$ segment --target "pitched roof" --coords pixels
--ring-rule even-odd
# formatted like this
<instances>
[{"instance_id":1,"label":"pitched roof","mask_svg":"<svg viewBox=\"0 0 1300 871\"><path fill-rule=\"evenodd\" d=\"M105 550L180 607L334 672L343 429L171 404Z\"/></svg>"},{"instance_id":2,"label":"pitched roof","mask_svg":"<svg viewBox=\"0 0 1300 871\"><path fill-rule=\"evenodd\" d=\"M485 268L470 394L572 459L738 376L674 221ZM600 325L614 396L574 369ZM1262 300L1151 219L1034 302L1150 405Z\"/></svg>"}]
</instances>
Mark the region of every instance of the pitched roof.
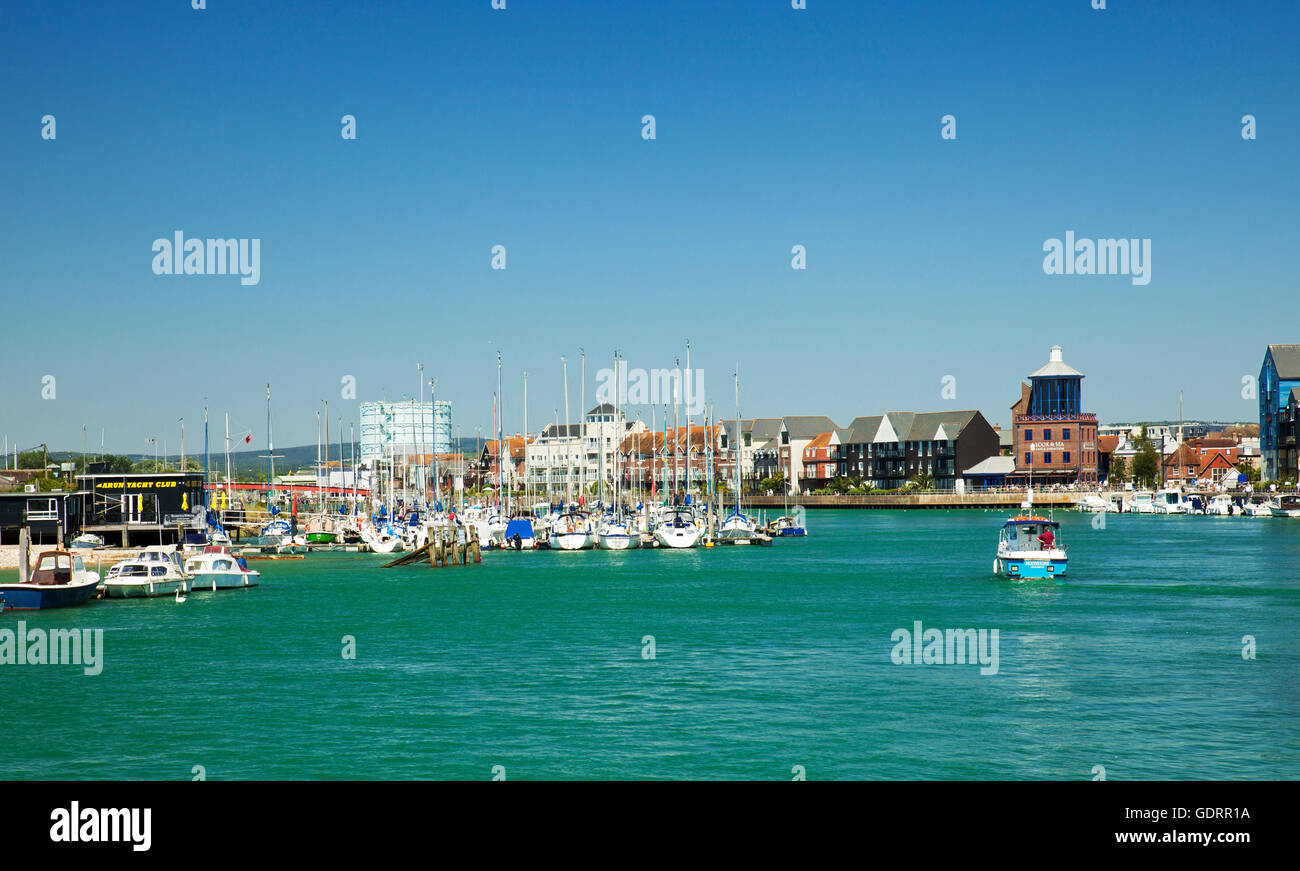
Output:
<instances>
[{"instance_id":1,"label":"pitched roof","mask_svg":"<svg viewBox=\"0 0 1300 871\"><path fill-rule=\"evenodd\" d=\"M615 413L615 409L613 405L609 403L603 403L587 412L588 416L597 414L606 415Z\"/></svg>"},{"instance_id":2,"label":"pitched roof","mask_svg":"<svg viewBox=\"0 0 1300 871\"><path fill-rule=\"evenodd\" d=\"M513 436L506 436L504 440L506 444L507 453L511 458L516 457L522 457L525 440L522 435L517 435ZM496 440L487 440L484 445L485 452L489 456L496 456L498 444ZM534 441L530 437L529 442Z\"/></svg>"},{"instance_id":3,"label":"pitched roof","mask_svg":"<svg viewBox=\"0 0 1300 871\"><path fill-rule=\"evenodd\" d=\"M855 418L841 436L842 443L853 444L869 444L877 441L877 437L883 418L880 414L879 415Z\"/></svg>"},{"instance_id":4,"label":"pitched roof","mask_svg":"<svg viewBox=\"0 0 1300 871\"><path fill-rule=\"evenodd\" d=\"M722 427L727 439L728 446L733 446L738 440L736 433L736 419L721 419L718 424ZM754 423L754 419L741 419L740 424L741 434L752 431Z\"/></svg>"},{"instance_id":5,"label":"pitched roof","mask_svg":"<svg viewBox=\"0 0 1300 871\"><path fill-rule=\"evenodd\" d=\"M1205 477L1207 472L1214 468L1235 468L1235 464L1225 451L1221 449L1213 449L1206 455L1201 458L1203 461L1198 472L1198 477Z\"/></svg>"},{"instance_id":6,"label":"pitched roof","mask_svg":"<svg viewBox=\"0 0 1300 871\"><path fill-rule=\"evenodd\" d=\"M985 459L966 470L963 476L996 475L1007 475L1015 471L1016 461L1014 457L995 455Z\"/></svg>"},{"instance_id":7,"label":"pitched roof","mask_svg":"<svg viewBox=\"0 0 1300 871\"><path fill-rule=\"evenodd\" d=\"M787 416L783 418L785 427L791 439L811 439L822 433L826 433L836 428L836 424L827 416Z\"/></svg>"},{"instance_id":8,"label":"pitched roof","mask_svg":"<svg viewBox=\"0 0 1300 871\"><path fill-rule=\"evenodd\" d=\"M1278 377L1282 379L1295 379L1300 378L1300 344L1269 344L1268 349L1278 373Z\"/></svg>"},{"instance_id":9,"label":"pitched roof","mask_svg":"<svg viewBox=\"0 0 1300 871\"><path fill-rule=\"evenodd\" d=\"M1049 362L1028 376L1029 378L1046 377L1084 377L1082 373L1064 363L1060 346L1052 346L1049 353Z\"/></svg>"},{"instance_id":10,"label":"pitched roof","mask_svg":"<svg viewBox=\"0 0 1300 871\"><path fill-rule=\"evenodd\" d=\"M805 451L828 447L832 433L830 432L823 432L811 440L804 448Z\"/></svg>"},{"instance_id":11,"label":"pitched roof","mask_svg":"<svg viewBox=\"0 0 1300 871\"><path fill-rule=\"evenodd\" d=\"M757 418L753 420L752 435L752 442L756 444L761 442L779 439L782 418Z\"/></svg>"},{"instance_id":12,"label":"pitched roof","mask_svg":"<svg viewBox=\"0 0 1300 871\"><path fill-rule=\"evenodd\" d=\"M1097 437L1097 448L1100 453L1111 453L1118 447L1120 439L1118 435L1104 435Z\"/></svg>"},{"instance_id":13,"label":"pitched roof","mask_svg":"<svg viewBox=\"0 0 1300 871\"><path fill-rule=\"evenodd\" d=\"M1199 458L1193 449L1186 445L1179 445L1177 449L1166 455L1164 459L1164 465L1171 466L1191 465L1194 466L1199 464Z\"/></svg>"},{"instance_id":14,"label":"pitched roof","mask_svg":"<svg viewBox=\"0 0 1300 871\"><path fill-rule=\"evenodd\" d=\"M848 428L847 434L841 436L841 442L854 444L891 443L956 439L973 418L979 413L975 410L957 410L952 411L919 413L892 411L882 415L855 418Z\"/></svg>"},{"instance_id":15,"label":"pitched roof","mask_svg":"<svg viewBox=\"0 0 1300 871\"><path fill-rule=\"evenodd\" d=\"M949 439L956 439L978 412L974 410L935 412L912 414L911 425L905 436L900 428L898 432L900 441L931 441ZM891 419L894 413L890 413Z\"/></svg>"},{"instance_id":16,"label":"pitched roof","mask_svg":"<svg viewBox=\"0 0 1300 871\"><path fill-rule=\"evenodd\" d=\"M641 454L666 451L671 453L675 447L684 453L687 441L687 427L683 426L676 429L669 427L666 434L662 430L654 432L648 430L636 433L630 433L621 441L619 450L624 453L631 452ZM690 443L694 451L699 452L708 444L705 426L692 426L689 433ZM726 427L723 423L707 428L707 432L712 434L715 440L721 431ZM734 420L731 426L734 430Z\"/></svg>"},{"instance_id":17,"label":"pitched roof","mask_svg":"<svg viewBox=\"0 0 1300 871\"><path fill-rule=\"evenodd\" d=\"M582 435L583 424L558 424L552 423L546 425L541 431L539 438L575 438Z\"/></svg>"}]
</instances>

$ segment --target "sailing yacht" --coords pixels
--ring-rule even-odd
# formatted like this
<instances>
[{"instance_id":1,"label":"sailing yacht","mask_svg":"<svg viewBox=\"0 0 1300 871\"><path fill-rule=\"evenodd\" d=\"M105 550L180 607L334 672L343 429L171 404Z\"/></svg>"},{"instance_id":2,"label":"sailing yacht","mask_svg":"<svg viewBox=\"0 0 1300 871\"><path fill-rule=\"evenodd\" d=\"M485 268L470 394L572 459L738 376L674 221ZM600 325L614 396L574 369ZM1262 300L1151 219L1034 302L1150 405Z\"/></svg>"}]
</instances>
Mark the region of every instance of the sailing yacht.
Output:
<instances>
[{"instance_id":1,"label":"sailing yacht","mask_svg":"<svg viewBox=\"0 0 1300 871\"><path fill-rule=\"evenodd\" d=\"M552 547L562 550L581 550L591 548L594 543L592 526L589 516L582 512L572 511L559 515L553 522L551 528L551 539Z\"/></svg>"},{"instance_id":2,"label":"sailing yacht","mask_svg":"<svg viewBox=\"0 0 1300 871\"><path fill-rule=\"evenodd\" d=\"M736 495L735 509L722 523L716 535L715 539L718 544L746 545L750 544L771 545L772 537L759 530L757 523L741 511L740 495L741 489L741 465L738 443L737 452L735 491ZM739 440L740 433L739 382L737 370L735 378L736 414L736 433Z\"/></svg>"},{"instance_id":3,"label":"sailing yacht","mask_svg":"<svg viewBox=\"0 0 1300 871\"><path fill-rule=\"evenodd\" d=\"M598 535L598 544L601 549L612 550L622 550L639 547L640 543L639 533L632 524L611 514L602 525Z\"/></svg>"},{"instance_id":4,"label":"sailing yacht","mask_svg":"<svg viewBox=\"0 0 1300 871\"><path fill-rule=\"evenodd\" d=\"M654 529L654 538L661 546L678 549L695 547L703 530L690 509L678 508L667 513Z\"/></svg>"}]
</instances>

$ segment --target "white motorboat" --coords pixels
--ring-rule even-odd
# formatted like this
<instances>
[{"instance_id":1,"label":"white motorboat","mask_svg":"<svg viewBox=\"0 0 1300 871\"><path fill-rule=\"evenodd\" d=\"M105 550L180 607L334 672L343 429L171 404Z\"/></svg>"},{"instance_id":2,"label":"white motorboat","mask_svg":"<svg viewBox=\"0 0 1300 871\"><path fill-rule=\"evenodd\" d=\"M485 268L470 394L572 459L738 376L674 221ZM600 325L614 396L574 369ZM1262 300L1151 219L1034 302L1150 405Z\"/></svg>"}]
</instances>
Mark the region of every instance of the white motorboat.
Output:
<instances>
[{"instance_id":1,"label":"white motorboat","mask_svg":"<svg viewBox=\"0 0 1300 871\"><path fill-rule=\"evenodd\" d=\"M1012 579L1041 579L1062 578L1067 574L1068 558L1064 545L1059 542L1059 524L1048 517L1033 515L1019 515L1005 521L1001 530L993 568L995 574Z\"/></svg>"},{"instance_id":2,"label":"white motorboat","mask_svg":"<svg viewBox=\"0 0 1300 871\"><path fill-rule=\"evenodd\" d=\"M1187 506L1180 488L1172 487L1159 489L1152 499L1153 513L1170 515L1187 513Z\"/></svg>"},{"instance_id":3,"label":"white motorboat","mask_svg":"<svg viewBox=\"0 0 1300 871\"><path fill-rule=\"evenodd\" d=\"M1129 500L1127 510L1131 513L1148 514L1155 513L1154 495L1151 491L1144 490L1134 492Z\"/></svg>"},{"instance_id":4,"label":"white motorboat","mask_svg":"<svg viewBox=\"0 0 1300 871\"><path fill-rule=\"evenodd\" d=\"M1099 493L1090 493L1084 495L1079 501L1077 505L1078 510L1085 512L1098 513L1104 513L1109 511L1111 503Z\"/></svg>"},{"instance_id":5,"label":"white motorboat","mask_svg":"<svg viewBox=\"0 0 1300 871\"><path fill-rule=\"evenodd\" d=\"M156 597L189 592L190 576L185 570L179 553L173 545L154 545L146 548L133 557L118 563L109 569L103 587L106 595L110 598Z\"/></svg>"},{"instance_id":6,"label":"white motorboat","mask_svg":"<svg viewBox=\"0 0 1300 871\"><path fill-rule=\"evenodd\" d=\"M185 560L185 571L191 575L190 587L192 591L213 591L258 586L260 579L260 573L240 564L239 559L225 546L208 546L203 552L192 555Z\"/></svg>"},{"instance_id":7,"label":"white motorboat","mask_svg":"<svg viewBox=\"0 0 1300 871\"><path fill-rule=\"evenodd\" d=\"M1289 494L1277 497L1270 505L1270 511L1273 517L1300 518L1300 495Z\"/></svg>"},{"instance_id":8,"label":"white motorboat","mask_svg":"<svg viewBox=\"0 0 1300 871\"><path fill-rule=\"evenodd\" d=\"M1247 516L1252 517L1265 517L1272 516L1272 506L1266 497L1258 496L1254 496L1245 504L1243 513Z\"/></svg>"},{"instance_id":9,"label":"white motorboat","mask_svg":"<svg viewBox=\"0 0 1300 871\"><path fill-rule=\"evenodd\" d=\"M1234 503L1232 497L1227 494L1217 494L1211 498L1207 506L1205 513L1213 516L1231 516L1234 512Z\"/></svg>"}]
</instances>

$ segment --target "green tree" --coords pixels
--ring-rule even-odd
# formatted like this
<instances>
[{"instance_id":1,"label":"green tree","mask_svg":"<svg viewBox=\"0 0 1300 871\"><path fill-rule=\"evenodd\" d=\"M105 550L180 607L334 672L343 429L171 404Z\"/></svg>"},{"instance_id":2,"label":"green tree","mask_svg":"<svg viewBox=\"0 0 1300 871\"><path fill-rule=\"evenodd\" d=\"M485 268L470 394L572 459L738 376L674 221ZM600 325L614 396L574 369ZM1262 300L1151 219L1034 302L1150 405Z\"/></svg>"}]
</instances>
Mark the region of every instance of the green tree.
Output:
<instances>
[{"instance_id":1,"label":"green tree","mask_svg":"<svg viewBox=\"0 0 1300 871\"><path fill-rule=\"evenodd\" d=\"M32 451L20 451L18 455L17 464L17 469L44 469L47 462L47 454L42 450L34 450Z\"/></svg>"},{"instance_id":2,"label":"green tree","mask_svg":"<svg viewBox=\"0 0 1300 871\"><path fill-rule=\"evenodd\" d=\"M933 477L930 473L924 472L919 472L914 477L909 480L907 485L908 489L917 490L933 490L935 482Z\"/></svg>"},{"instance_id":3,"label":"green tree","mask_svg":"<svg viewBox=\"0 0 1300 871\"><path fill-rule=\"evenodd\" d=\"M1132 477L1135 484L1146 487L1152 486L1159 480L1161 459L1152 441L1147 433L1147 428L1144 424L1135 442L1137 449L1133 462Z\"/></svg>"},{"instance_id":4,"label":"green tree","mask_svg":"<svg viewBox=\"0 0 1300 871\"><path fill-rule=\"evenodd\" d=\"M1112 457L1108 477L1108 483L1113 484L1124 484L1129 478L1127 463L1124 457Z\"/></svg>"}]
</instances>

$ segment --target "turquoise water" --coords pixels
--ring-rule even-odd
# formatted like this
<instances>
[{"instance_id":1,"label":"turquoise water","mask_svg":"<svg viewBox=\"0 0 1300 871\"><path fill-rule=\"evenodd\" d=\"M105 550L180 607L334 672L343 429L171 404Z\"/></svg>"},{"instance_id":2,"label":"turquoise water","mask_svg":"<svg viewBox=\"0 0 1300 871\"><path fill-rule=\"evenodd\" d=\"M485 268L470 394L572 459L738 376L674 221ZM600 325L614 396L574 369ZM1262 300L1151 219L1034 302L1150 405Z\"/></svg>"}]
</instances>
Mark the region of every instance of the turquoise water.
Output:
<instances>
[{"instance_id":1,"label":"turquoise water","mask_svg":"<svg viewBox=\"0 0 1300 871\"><path fill-rule=\"evenodd\" d=\"M80 667L0 665L0 778L188 779L199 765L210 779L317 778L490 778L498 765L509 779L596 778L791 778L796 765L810 778L1089 779L1100 764L1109 779L1295 778L1300 772L1300 522L1263 518L1108 516L1102 530L1086 515L1058 514L1072 559L1067 583L1008 582L990 575L1000 512L810 512L808 540L778 540L773 547L678 551L489 553L474 567L379 569L384 557L339 554L256 564L264 579L258 589L157 600L96 602L82 608L0 615L0 627L104 628L104 672L88 677ZM891 633L919 621L927 628L999 629L999 672L985 675L972 665L895 665ZM1257 660L1242 659L1244 635L1256 638ZM344 635L356 638L356 660L342 658ZM655 659L642 658L646 635L655 636Z\"/></svg>"}]
</instances>

